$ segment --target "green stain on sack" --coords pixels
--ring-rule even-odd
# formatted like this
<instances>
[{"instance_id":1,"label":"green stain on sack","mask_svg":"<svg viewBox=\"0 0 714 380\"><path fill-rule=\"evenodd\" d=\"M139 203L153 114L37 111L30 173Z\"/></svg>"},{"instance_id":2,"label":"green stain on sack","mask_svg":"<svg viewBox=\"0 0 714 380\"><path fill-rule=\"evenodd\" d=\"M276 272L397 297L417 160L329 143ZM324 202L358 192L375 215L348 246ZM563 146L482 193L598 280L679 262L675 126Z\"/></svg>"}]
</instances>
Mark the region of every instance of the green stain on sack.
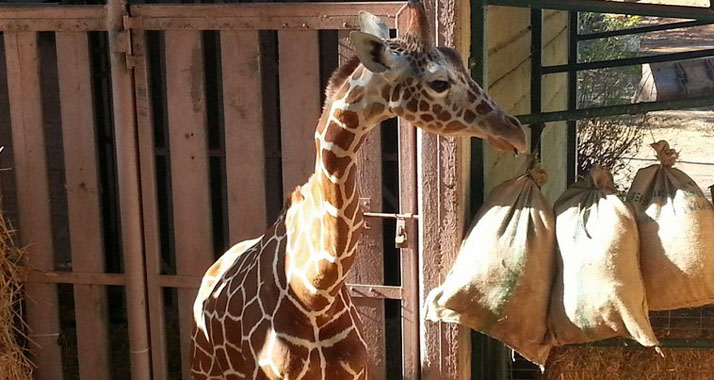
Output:
<instances>
[{"instance_id":1,"label":"green stain on sack","mask_svg":"<svg viewBox=\"0 0 714 380\"><path fill-rule=\"evenodd\" d=\"M502 234L505 236L512 236L509 246L513 247L510 254L519 255L509 263L505 259L501 263L505 269L505 274L497 288L492 294L488 302L491 314L488 319L484 322L483 331L487 333L495 323L506 317L503 313L505 307L514 294L525 268L528 236L533 236L533 211L529 208L524 207L520 212L528 215L526 228L519 228L522 223L513 224L509 222L508 229ZM520 236L525 233L527 236ZM519 216L511 215L517 218Z\"/></svg>"}]
</instances>

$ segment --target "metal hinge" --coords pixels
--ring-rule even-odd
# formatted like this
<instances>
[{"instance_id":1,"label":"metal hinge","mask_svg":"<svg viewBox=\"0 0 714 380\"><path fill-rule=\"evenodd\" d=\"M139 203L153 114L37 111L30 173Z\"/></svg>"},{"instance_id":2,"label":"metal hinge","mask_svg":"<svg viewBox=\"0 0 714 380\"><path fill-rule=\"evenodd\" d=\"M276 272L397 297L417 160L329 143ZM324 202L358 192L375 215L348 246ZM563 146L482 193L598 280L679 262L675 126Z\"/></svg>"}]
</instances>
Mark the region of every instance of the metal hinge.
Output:
<instances>
[{"instance_id":1,"label":"metal hinge","mask_svg":"<svg viewBox=\"0 0 714 380\"><path fill-rule=\"evenodd\" d=\"M396 219L395 244L396 248L408 248L408 237L406 221L409 220L415 220L419 219L419 215L411 213L386 213L365 211L369 209L370 203L370 198L360 198L359 200L361 209L363 210L363 216L369 218ZM366 221L364 225L364 229L371 229L369 222Z\"/></svg>"}]
</instances>

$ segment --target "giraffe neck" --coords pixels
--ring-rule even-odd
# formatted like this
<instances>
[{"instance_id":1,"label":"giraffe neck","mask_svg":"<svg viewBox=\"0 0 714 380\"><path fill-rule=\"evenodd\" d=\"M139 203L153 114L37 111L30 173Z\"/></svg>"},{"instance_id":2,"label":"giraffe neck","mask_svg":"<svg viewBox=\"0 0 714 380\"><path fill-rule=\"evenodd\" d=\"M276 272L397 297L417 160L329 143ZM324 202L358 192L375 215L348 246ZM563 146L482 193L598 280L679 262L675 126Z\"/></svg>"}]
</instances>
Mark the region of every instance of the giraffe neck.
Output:
<instances>
[{"instance_id":1,"label":"giraffe neck","mask_svg":"<svg viewBox=\"0 0 714 380\"><path fill-rule=\"evenodd\" d=\"M316 159L314 172L307 184L301 187L298 194L293 194L293 202L298 202L291 206L287 218L288 230L295 230L288 242L288 276L292 287L307 306L314 310L325 310L335 300L354 261L357 243L363 224L363 217L359 205L359 196L356 184L356 154L369 131L387 116L380 89L387 84L359 66L351 77L347 79L327 103L315 133Z\"/></svg>"}]
</instances>

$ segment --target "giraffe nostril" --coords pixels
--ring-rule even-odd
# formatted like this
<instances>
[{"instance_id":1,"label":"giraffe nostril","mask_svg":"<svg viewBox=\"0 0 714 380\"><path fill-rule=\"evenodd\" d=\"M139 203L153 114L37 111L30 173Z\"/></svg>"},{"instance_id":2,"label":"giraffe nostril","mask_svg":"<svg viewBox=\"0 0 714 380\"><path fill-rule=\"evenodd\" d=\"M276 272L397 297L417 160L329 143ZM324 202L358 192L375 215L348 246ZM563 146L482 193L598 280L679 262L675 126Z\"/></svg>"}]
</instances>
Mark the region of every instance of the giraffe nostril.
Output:
<instances>
[{"instance_id":1,"label":"giraffe nostril","mask_svg":"<svg viewBox=\"0 0 714 380\"><path fill-rule=\"evenodd\" d=\"M519 127L522 125L520 123L515 117L511 116L507 116L507 120L514 126Z\"/></svg>"}]
</instances>

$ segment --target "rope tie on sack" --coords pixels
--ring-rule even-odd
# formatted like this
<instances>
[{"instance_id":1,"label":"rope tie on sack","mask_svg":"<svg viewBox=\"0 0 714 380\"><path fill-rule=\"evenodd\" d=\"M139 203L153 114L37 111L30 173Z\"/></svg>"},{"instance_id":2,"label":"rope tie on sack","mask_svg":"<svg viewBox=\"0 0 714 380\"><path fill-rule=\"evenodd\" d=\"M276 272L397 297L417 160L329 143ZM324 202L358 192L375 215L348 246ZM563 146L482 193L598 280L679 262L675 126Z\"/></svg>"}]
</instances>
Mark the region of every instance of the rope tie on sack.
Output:
<instances>
[{"instance_id":1,"label":"rope tie on sack","mask_svg":"<svg viewBox=\"0 0 714 380\"><path fill-rule=\"evenodd\" d=\"M530 168L527 172L527 175L540 187L544 185L548 180L548 174L543 165L539 163L537 163Z\"/></svg>"},{"instance_id":2,"label":"rope tie on sack","mask_svg":"<svg viewBox=\"0 0 714 380\"><path fill-rule=\"evenodd\" d=\"M671 167L675 164L679 154L676 150L670 148L668 142L664 140L661 140L657 142L649 145L656 151L657 158L663 166Z\"/></svg>"}]
</instances>

